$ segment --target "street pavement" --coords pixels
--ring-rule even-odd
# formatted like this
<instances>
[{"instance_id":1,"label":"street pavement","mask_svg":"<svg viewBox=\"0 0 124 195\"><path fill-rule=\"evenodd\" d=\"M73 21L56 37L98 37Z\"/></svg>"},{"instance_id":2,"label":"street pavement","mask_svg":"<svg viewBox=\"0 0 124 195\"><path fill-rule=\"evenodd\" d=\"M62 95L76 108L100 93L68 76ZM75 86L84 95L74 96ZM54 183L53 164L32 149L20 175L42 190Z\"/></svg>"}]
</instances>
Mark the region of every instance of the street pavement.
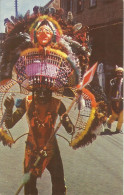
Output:
<instances>
[{"instance_id":1,"label":"street pavement","mask_svg":"<svg viewBox=\"0 0 124 195\"><path fill-rule=\"evenodd\" d=\"M98 136L94 142L88 146L74 150L69 146L68 142L62 138L58 136L57 137L60 149L63 162L65 176L67 188L67 195L123 195L123 134L114 134L112 135L102 135ZM4 146L0 142L0 195L14 195L21 183L21 179L23 175L23 163L26 135L17 141L11 148ZM46 169L45 171L40 179L39 178L37 186L39 191L39 195L51 195L51 182L49 173ZM15 139L20 135L28 131L28 127L25 120L25 115L22 119L22 121L15 125L15 126L11 131ZM70 138L65 131L63 127L61 127L58 134L62 134L68 138ZM116 127L116 122L115 122L112 127L113 132ZM23 190L19 193L22 195L23 194Z\"/></svg>"}]
</instances>

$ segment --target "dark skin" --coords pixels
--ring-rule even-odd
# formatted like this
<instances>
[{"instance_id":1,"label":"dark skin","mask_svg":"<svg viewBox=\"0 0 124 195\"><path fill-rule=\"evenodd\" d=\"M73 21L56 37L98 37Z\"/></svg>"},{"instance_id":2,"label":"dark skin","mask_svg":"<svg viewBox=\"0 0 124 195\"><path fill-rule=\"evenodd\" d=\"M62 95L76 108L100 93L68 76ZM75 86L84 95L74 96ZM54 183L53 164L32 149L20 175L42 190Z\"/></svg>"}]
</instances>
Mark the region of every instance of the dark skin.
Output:
<instances>
[{"instance_id":1,"label":"dark skin","mask_svg":"<svg viewBox=\"0 0 124 195\"><path fill-rule=\"evenodd\" d=\"M117 79L117 82L121 82L120 81L123 76L123 72L121 71L117 71L116 75Z\"/></svg>"},{"instance_id":2,"label":"dark skin","mask_svg":"<svg viewBox=\"0 0 124 195\"><path fill-rule=\"evenodd\" d=\"M7 128L12 128L22 117L25 113L26 112L25 99L25 97L22 101L21 104L13 114L12 114L12 110L14 105L14 100L12 96L8 97L7 97L4 103L4 107L5 106L8 113L10 113L13 115L12 116L11 119L7 120L6 118L6 124ZM66 109L63 103L61 101L60 109L59 107L58 114L61 116L63 116L62 121L62 123L65 128L68 132L69 133L73 132L74 130L74 128L67 114L66 113ZM50 100L52 94L51 92L47 93L46 92L45 90L45 97L43 97L43 93L39 92L36 92L34 96L35 101L41 104L47 104ZM29 116L29 118L32 118L33 111L35 108L34 109L34 104L32 101L32 106L30 106L30 108L28 112Z\"/></svg>"},{"instance_id":3,"label":"dark skin","mask_svg":"<svg viewBox=\"0 0 124 195\"><path fill-rule=\"evenodd\" d=\"M118 90L119 92L119 87L121 80L123 76L123 71L116 71L116 77L110 81L110 87L109 94L109 98L110 104L109 102L110 108L111 110L111 106L115 112L118 113L122 110L123 106L122 97L122 94L120 94L121 96L118 97L117 94ZM122 90L123 92L123 88L122 86Z\"/></svg>"}]
</instances>

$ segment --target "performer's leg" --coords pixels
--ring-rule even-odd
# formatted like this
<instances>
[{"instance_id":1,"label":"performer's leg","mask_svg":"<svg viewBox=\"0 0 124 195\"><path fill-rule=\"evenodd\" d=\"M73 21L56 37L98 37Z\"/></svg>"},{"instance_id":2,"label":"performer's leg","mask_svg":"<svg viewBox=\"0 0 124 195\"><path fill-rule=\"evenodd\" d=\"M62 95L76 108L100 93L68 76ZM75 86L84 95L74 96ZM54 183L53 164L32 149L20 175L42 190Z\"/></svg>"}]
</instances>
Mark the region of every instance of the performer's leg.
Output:
<instances>
[{"instance_id":1,"label":"performer's leg","mask_svg":"<svg viewBox=\"0 0 124 195\"><path fill-rule=\"evenodd\" d=\"M53 157L49 163L47 167L47 168L51 175L52 187L52 195L65 195L66 193L66 189L64 179L64 173L63 169L62 160L60 154L60 153L57 142L56 140L55 147L55 152Z\"/></svg>"},{"instance_id":2,"label":"performer's leg","mask_svg":"<svg viewBox=\"0 0 124 195\"><path fill-rule=\"evenodd\" d=\"M36 187L36 183L37 179L35 176L31 175L30 181L26 184L25 183L24 190L24 195L38 195L38 191Z\"/></svg>"},{"instance_id":3,"label":"performer's leg","mask_svg":"<svg viewBox=\"0 0 124 195\"><path fill-rule=\"evenodd\" d=\"M38 195L38 191L36 187L37 177L35 175L31 175L29 182L27 182L24 186L24 195ZM31 152L30 147L29 149L27 145L25 151L24 167L24 173L30 172L29 171L29 167L31 167L32 163L33 162L35 162L31 159L34 157L31 156Z\"/></svg>"},{"instance_id":4,"label":"performer's leg","mask_svg":"<svg viewBox=\"0 0 124 195\"><path fill-rule=\"evenodd\" d=\"M123 110L122 110L119 115L118 120L116 131L121 131L121 129L123 122Z\"/></svg>"},{"instance_id":5,"label":"performer's leg","mask_svg":"<svg viewBox=\"0 0 124 195\"><path fill-rule=\"evenodd\" d=\"M108 127L111 128L111 124L118 118L118 116L112 109L112 115L110 115L108 120L107 123Z\"/></svg>"}]
</instances>

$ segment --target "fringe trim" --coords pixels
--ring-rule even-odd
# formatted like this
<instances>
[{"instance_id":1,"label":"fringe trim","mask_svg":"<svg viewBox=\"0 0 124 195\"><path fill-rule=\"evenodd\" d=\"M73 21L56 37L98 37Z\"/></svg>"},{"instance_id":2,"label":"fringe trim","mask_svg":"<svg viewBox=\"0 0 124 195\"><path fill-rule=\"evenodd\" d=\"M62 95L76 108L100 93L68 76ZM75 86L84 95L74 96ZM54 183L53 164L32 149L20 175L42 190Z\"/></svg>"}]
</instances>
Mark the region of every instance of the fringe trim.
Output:
<instances>
[{"instance_id":1,"label":"fringe trim","mask_svg":"<svg viewBox=\"0 0 124 195\"><path fill-rule=\"evenodd\" d=\"M78 143L79 142L82 140L83 140L84 136L87 134L89 130L93 120L95 117L95 113L96 109L93 107L91 111L91 113L85 128L86 129L81 132L81 133L76 139L72 140L72 143L71 141L70 146L75 147Z\"/></svg>"},{"instance_id":2,"label":"fringe trim","mask_svg":"<svg viewBox=\"0 0 124 195\"><path fill-rule=\"evenodd\" d=\"M7 132L8 131L6 131L1 128L0 129L0 141L2 141L3 145L5 145L6 147L6 145L10 147L11 147L12 144L15 143L13 139L11 139L13 138L9 136Z\"/></svg>"},{"instance_id":3,"label":"fringe trim","mask_svg":"<svg viewBox=\"0 0 124 195\"><path fill-rule=\"evenodd\" d=\"M38 48L30 48L25 50L21 52L20 56L24 56L28 54L29 53L35 52L42 53L44 49L40 47L40 49ZM64 58L65 59L67 59L67 54L63 52L62 51L47 47L46 50L46 52L50 53L48 52L53 52L58 55Z\"/></svg>"}]
</instances>

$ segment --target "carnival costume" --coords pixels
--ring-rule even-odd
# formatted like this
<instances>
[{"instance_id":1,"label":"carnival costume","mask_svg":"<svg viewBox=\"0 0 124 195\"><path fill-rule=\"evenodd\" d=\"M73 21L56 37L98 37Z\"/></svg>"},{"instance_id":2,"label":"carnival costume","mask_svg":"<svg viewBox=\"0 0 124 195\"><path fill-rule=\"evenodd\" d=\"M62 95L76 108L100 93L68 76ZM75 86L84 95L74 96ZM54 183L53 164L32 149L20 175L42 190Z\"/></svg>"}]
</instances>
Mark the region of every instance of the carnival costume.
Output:
<instances>
[{"instance_id":1,"label":"carnival costume","mask_svg":"<svg viewBox=\"0 0 124 195\"><path fill-rule=\"evenodd\" d=\"M12 30L8 32L4 45L4 50L0 70L0 74L1 86L0 90L4 93L10 91L12 86L18 84L20 89L20 93L28 94L33 93L22 100L21 99L19 105L16 105L17 111L12 114L12 108L14 104L12 98L5 98L5 104L6 109L2 116L0 134L0 138L4 145L11 146L15 141L4 128L11 128L24 114L26 111L29 125L29 131L26 144L25 161L25 172L31 172L31 177L28 182L24 183L26 193L28 194L29 185L31 186L33 181L34 191L37 195L36 182L36 177L40 176L46 167L50 171L52 178L53 190L53 194L60 195L65 193L64 174L58 147L55 136L55 134L62 123L71 137L71 141L69 141L69 145L74 149L85 146L94 141L99 133L99 128L105 119L106 115L105 102L101 101L97 102L93 94L88 89L84 88L84 82L86 81L89 74L93 77L97 63L89 70L89 60L91 53L91 48L88 37L88 27L83 27L81 23L76 24L69 18L70 14L68 16L67 21L63 16L63 10L56 10L52 8L48 10L38 7L32 15L28 11L24 17L17 18L11 17L13 25ZM45 92L51 93L67 98L72 102L67 111L62 102L55 97L47 96L42 97L37 94ZM58 113L62 117L56 129L55 128L55 122ZM70 120L70 118L75 114L74 126ZM53 163L58 162L59 166L59 171L57 171L58 166ZM55 167L57 174L53 173ZM41 98L43 102L39 102ZM4 99L4 94L1 98ZM59 177L58 182L56 177ZM6 127L3 126L5 122Z\"/></svg>"},{"instance_id":2,"label":"carnival costume","mask_svg":"<svg viewBox=\"0 0 124 195\"><path fill-rule=\"evenodd\" d=\"M25 158L24 164L25 168L25 173L32 170L32 176L29 182L25 186L25 194L37 194L36 183L36 177L40 177L45 168L47 168L51 174L52 186L53 186L52 193L57 195L58 194L64 194L65 192L64 176L62 162L57 142L55 135L52 140L48 143L47 148L44 149L50 137L53 132L56 119L58 114L61 116L65 113L66 110L63 103L59 100L55 98L51 97L49 91L47 91L48 94L43 97L38 97L38 94L32 102L32 96L27 96L25 100L24 98L18 106L18 108L12 115L12 109L13 109L11 105L13 100L5 99L5 105L7 108L7 113L6 124L7 128L12 128L22 117L26 113L28 121L29 127L29 131L26 143ZM67 114L66 117L63 116L62 122L68 133L74 133L74 128ZM46 151L46 156L39 162L37 167L34 169L33 165L37 157L43 149L45 153Z\"/></svg>"}]
</instances>

